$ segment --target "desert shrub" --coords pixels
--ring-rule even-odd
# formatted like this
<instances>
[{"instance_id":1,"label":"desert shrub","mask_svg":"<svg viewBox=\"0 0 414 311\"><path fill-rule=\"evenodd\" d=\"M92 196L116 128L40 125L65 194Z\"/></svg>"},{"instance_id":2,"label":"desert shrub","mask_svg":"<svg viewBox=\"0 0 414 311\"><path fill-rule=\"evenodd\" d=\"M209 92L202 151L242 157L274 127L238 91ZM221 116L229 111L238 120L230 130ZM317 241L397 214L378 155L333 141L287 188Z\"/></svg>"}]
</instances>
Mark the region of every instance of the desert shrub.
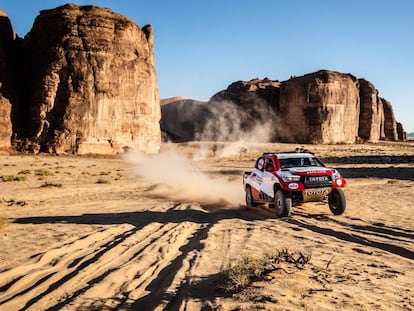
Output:
<instances>
[{"instance_id":1,"label":"desert shrub","mask_svg":"<svg viewBox=\"0 0 414 311\"><path fill-rule=\"evenodd\" d=\"M60 183L45 182L39 187L43 188L50 187L58 187L58 188L62 187L62 184Z\"/></svg>"},{"instance_id":2,"label":"desert shrub","mask_svg":"<svg viewBox=\"0 0 414 311\"><path fill-rule=\"evenodd\" d=\"M258 279L262 276L267 258L264 257L260 258L245 256L239 260L232 264L223 272L224 278L223 282L222 287L225 291L238 291L248 286L253 280Z\"/></svg>"},{"instance_id":3,"label":"desert shrub","mask_svg":"<svg viewBox=\"0 0 414 311\"><path fill-rule=\"evenodd\" d=\"M27 202L26 201L11 199L8 200L0 199L0 202L4 202L7 206L11 206L15 205L22 206L26 206L27 204Z\"/></svg>"},{"instance_id":4,"label":"desert shrub","mask_svg":"<svg viewBox=\"0 0 414 311\"><path fill-rule=\"evenodd\" d=\"M30 170L26 169L21 171L20 171L16 174L21 175L29 175L33 172Z\"/></svg>"},{"instance_id":5,"label":"desert shrub","mask_svg":"<svg viewBox=\"0 0 414 311\"><path fill-rule=\"evenodd\" d=\"M36 169L35 171L35 175L38 176L52 176L54 175L53 172L52 172L48 170L40 169Z\"/></svg>"},{"instance_id":6,"label":"desert shrub","mask_svg":"<svg viewBox=\"0 0 414 311\"><path fill-rule=\"evenodd\" d=\"M95 182L98 184L110 184L111 182L109 180L101 178L100 178Z\"/></svg>"},{"instance_id":7,"label":"desert shrub","mask_svg":"<svg viewBox=\"0 0 414 311\"><path fill-rule=\"evenodd\" d=\"M24 181L27 180L27 177L25 176L7 175L2 175L4 176L0 176L0 180L4 182L20 181Z\"/></svg>"},{"instance_id":8,"label":"desert shrub","mask_svg":"<svg viewBox=\"0 0 414 311\"><path fill-rule=\"evenodd\" d=\"M286 249L281 249L283 250L277 251L273 254L267 254L260 257L244 256L237 260L232 262L227 269L223 270L220 274L221 276L219 282L217 283L219 288L227 292L237 292L242 290L248 286L254 281L263 280L266 275L271 272L279 269L279 264L283 262L295 265L296 268L301 269L310 261L311 257L310 255L305 255L300 252L290 252Z\"/></svg>"},{"instance_id":9,"label":"desert shrub","mask_svg":"<svg viewBox=\"0 0 414 311\"><path fill-rule=\"evenodd\" d=\"M110 175L111 172L107 171L109 172L101 171L100 174L102 176L106 175Z\"/></svg>"}]
</instances>

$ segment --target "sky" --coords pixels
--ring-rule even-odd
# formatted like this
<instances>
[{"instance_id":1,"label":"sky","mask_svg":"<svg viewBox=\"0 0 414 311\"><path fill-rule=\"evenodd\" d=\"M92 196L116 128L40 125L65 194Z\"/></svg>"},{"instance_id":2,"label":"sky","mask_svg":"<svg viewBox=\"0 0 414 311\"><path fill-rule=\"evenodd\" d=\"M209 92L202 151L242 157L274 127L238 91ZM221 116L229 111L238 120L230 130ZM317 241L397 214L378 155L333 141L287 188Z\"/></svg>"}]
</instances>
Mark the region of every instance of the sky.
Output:
<instances>
[{"instance_id":1,"label":"sky","mask_svg":"<svg viewBox=\"0 0 414 311\"><path fill-rule=\"evenodd\" d=\"M235 81L266 77L273 80L287 81L292 75L298 76L324 69L350 73L359 78L364 78L374 84L380 95L392 103L397 121L401 122L407 132L414 132L414 1L410 0L260 0L256 1L234 0L100 0L79 1L71 0L78 5L95 5L108 8L133 20L141 27L151 23L154 30L156 68L161 98L184 96L199 100L206 100ZM29 32L40 10L54 8L69 2L54 0L0 0L0 6L8 15L17 34L22 38Z\"/></svg>"}]
</instances>

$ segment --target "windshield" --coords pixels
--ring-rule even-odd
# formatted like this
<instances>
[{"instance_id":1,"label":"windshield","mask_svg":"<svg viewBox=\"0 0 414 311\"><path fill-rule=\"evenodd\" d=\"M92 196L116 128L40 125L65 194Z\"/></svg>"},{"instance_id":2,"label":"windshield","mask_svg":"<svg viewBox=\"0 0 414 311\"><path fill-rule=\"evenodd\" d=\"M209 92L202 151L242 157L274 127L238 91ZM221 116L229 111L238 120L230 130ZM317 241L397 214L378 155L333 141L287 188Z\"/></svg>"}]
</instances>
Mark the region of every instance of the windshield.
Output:
<instances>
[{"instance_id":1,"label":"windshield","mask_svg":"<svg viewBox=\"0 0 414 311\"><path fill-rule=\"evenodd\" d=\"M297 167L308 167L312 166L316 167L320 167L324 166L315 158L307 157L302 157L298 158L293 158L279 159L280 163L282 169L286 168Z\"/></svg>"}]
</instances>

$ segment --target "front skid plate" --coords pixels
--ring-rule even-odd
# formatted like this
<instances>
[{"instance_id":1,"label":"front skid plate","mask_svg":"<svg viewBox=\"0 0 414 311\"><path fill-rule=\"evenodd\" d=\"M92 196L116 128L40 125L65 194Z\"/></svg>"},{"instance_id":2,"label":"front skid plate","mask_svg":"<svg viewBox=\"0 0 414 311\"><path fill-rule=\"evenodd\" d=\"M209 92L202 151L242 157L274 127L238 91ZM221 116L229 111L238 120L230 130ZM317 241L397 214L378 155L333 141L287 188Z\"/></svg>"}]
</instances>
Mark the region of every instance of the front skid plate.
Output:
<instances>
[{"instance_id":1,"label":"front skid plate","mask_svg":"<svg viewBox=\"0 0 414 311\"><path fill-rule=\"evenodd\" d=\"M303 202L317 202L321 201L326 197L327 197L332 190L332 188L330 187L325 187L323 188L312 188L304 189L302 193L303 197Z\"/></svg>"}]
</instances>

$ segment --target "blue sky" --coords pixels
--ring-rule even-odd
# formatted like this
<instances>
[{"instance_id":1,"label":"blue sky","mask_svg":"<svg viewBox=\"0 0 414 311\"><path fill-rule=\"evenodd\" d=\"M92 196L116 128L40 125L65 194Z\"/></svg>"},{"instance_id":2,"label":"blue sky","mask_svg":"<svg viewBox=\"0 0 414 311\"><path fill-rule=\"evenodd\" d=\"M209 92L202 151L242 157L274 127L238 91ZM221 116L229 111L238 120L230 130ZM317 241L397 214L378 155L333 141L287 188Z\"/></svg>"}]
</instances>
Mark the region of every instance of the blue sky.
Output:
<instances>
[{"instance_id":1,"label":"blue sky","mask_svg":"<svg viewBox=\"0 0 414 311\"><path fill-rule=\"evenodd\" d=\"M323 69L328 69L348 73L371 81L379 91L380 95L392 103L397 120L402 122L407 132L414 132L414 1L408 0L387 1L383 0L269 0L255 1L233 0L128 0L102 0L78 1L71 2L81 5L91 4L109 8L132 19L141 27L150 24L154 26L156 67L161 98L176 96L186 96L194 99L207 100L217 92L226 88L232 82L266 77L276 80L287 80L292 74L297 76ZM28 33L39 10L53 8L68 1L49 0L0 0L0 6L8 15L17 34L22 37Z\"/></svg>"}]
</instances>

